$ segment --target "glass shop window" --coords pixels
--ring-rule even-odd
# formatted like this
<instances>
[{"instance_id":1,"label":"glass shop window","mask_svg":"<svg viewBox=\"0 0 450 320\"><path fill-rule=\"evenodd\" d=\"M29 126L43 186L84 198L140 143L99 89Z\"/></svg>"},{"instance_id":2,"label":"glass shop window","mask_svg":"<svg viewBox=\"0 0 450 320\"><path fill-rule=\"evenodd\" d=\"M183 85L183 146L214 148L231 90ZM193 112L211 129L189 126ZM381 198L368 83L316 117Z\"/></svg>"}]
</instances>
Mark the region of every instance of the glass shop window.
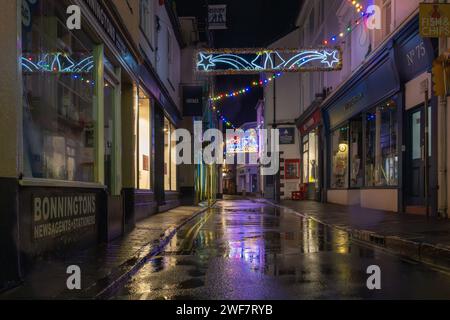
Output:
<instances>
[{"instance_id":1,"label":"glass shop window","mask_svg":"<svg viewBox=\"0 0 450 320\"><path fill-rule=\"evenodd\" d=\"M303 183L316 183L318 180L318 136L316 130L314 130L303 137L303 179Z\"/></svg>"},{"instance_id":2,"label":"glass shop window","mask_svg":"<svg viewBox=\"0 0 450 320\"><path fill-rule=\"evenodd\" d=\"M344 126L339 129L335 130L332 134L331 139L332 147L331 154L332 158L331 165L331 188L338 189L344 189L348 188L349 183L348 182L348 172L349 143L349 126Z\"/></svg>"},{"instance_id":3,"label":"glass shop window","mask_svg":"<svg viewBox=\"0 0 450 320\"><path fill-rule=\"evenodd\" d=\"M307 184L309 181L309 165L308 167L309 161L309 136L307 135L306 134L303 138L303 158L302 156L303 167L302 180L304 184Z\"/></svg>"},{"instance_id":4,"label":"glass shop window","mask_svg":"<svg viewBox=\"0 0 450 320\"><path fill-rule=\"evenodd\" d=\"M94 137L95 122L93 97L95 84L93 79L94 61L93 53L94 45L83 30L69 31L66 27L66 8L62 1L41 0L30 5L30 15L22 20L22 46L23 50L21 59L23 76L23 127L24 177L72 181L95 182L94 170L95 166Z\"/></svg>"},{"instance_id":5,"label":"glass shop window","mask_svg":"<svg viewBox=\"0 0 450 320\"><path fill-rule=\"evenodd\" d=\"M363 186L363 180L364 176L363 167L363 134L362 117L354 119L350 122L350 168L351 172L350 183L351 188L358 188Z\"/></svg>"},{"instance_id":6,"label":"glass shop window","mask_svg":"<svg viewBox=\"0 0 450 320\"><path fill-rule=\"evenodd\" d=\"M175 128L170 122L167 118L165 118L164 125L164 182L166 191L177 191L177 168L175 159L176 153L176 141L171 141L172 137L175 133Z\"/></svg>"},{"instance_id":7,"label":"glass shop window","mask_svg":"<svg viewBox=\"0 0 450 320\"><path fill-rule=\"evenodd\" d=\"M391 100L371 110L367 114L366 137L366 146L367 150L365 172L366 170L366 186L371 187L398 186L398 151L397 138L398 132L397 111L397 107L394 101Z\"/></svg>"},{"instance_id":8,"label":"glass shop window","mask_svg":"<svg viewBox=\"0 0 450 320\"><path fill-rule=\"evenodd\" d=\"M104 150L105 148L104 157L104 169L105 185L107 186L109 193L113 192L112 187L113 182L114 178L113 164L114 140L114 106L115 101L114 96L114 86L109 82L105 78L104 97Z\"/></svg>"},{"instance_id":9,"label":"glass shop window","mask_svg":"<svg viewBox=\"0 0 450 320\"><path fill-rule=\"evenodd\" d=\"M139 118L138 127L139 125L138 133L139 147L138 145L139 155L139 172L138 170L139 176L139 189L144 190L150 190L151 188L151 118L151 105L149 96L147 96L143 90L139 90Z\"/></svg>"}]
</instances>

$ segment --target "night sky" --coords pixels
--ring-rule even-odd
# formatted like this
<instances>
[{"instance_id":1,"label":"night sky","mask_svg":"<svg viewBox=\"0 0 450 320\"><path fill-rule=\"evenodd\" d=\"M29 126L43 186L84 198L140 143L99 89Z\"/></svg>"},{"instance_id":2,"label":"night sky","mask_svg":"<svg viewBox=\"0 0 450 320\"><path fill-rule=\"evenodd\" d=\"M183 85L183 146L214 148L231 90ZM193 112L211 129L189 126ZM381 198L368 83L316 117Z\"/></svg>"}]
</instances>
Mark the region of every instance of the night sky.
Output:
<instances>
[{"instance_id":1,"label":"night sky","mask_svg":"<svg viewBox=\"0 0 450 320\"><path fill-rule=\"evenodd\" d=\"M196 16L200 22L205 21L207 12L206 3L213 4L227 4L227 30L213 30L214 48L240 48L265 47L291 31L295 28L295 21L299 12L301 0L175 0L178 16ZM219 102L217 106L234 125L238 126L246 122L256 121L256 112L255 108L258 100L262 98L263 90L255 89L252 93L240 97L229 99L223 102ZM255 80L259 80L259 76L249 76L236 75L217 77L217 86L219 93L242 89Z\"/></svg>"}]
</instances>

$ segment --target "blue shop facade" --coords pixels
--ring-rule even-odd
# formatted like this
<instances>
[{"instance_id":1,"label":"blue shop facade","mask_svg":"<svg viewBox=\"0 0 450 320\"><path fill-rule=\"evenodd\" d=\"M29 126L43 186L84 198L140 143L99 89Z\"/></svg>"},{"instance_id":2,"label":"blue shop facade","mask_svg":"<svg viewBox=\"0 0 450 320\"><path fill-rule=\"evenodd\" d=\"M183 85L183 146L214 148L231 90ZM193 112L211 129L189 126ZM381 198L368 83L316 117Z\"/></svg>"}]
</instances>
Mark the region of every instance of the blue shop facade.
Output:
<instances>
[{"instance_id":1,"label":"blue shop facade","mask_svg":"<svg viewBox=\"0 0 450 320\"><path fill-rule=\"evenodd\" d=\"M436 213L437 199L437 100L432 94L431 75L432 63L437 55L438 44L429 39L422 39L419 34L419 21L418 16L410 20L404 27L385 42L383 46L369 56L366 63L342 86L322 104L321 110L324 123L324 172L324 192L327 202L397 212L426 214L427 205L431 214ZM428 127L429 134L425 135Z\"/></svg>"}]
</instances>

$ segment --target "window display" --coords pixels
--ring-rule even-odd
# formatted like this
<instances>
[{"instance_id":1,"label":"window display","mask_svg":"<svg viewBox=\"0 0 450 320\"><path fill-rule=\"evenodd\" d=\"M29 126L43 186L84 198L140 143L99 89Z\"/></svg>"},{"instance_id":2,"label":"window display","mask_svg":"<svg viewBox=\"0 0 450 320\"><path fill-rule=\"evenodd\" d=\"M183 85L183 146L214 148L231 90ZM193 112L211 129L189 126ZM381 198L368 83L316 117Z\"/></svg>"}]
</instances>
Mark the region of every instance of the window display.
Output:
<instances>
[{"instance_id":1,"label":"window display","mask_svg":"<svg viewBox=\"0 0 450 320\"><path fill-rule=\"evenodd\" d=\"M166 191L177 191L177 168L175 159L176 153L176 142L172 142L172 137L175 133L175 128L170 122L167 118L165 118L164 125L164 183Z\"/></svg>"},{"instance_id":2,"label":"window display","mask_svg":"<svg viewBox=\"0 0 450 320\"><path fill-rule=\"evenodd\" d=\"M358 117L360 118L354 119L350 122L351 138L350 153L351 151L350 161L351 175L350 184L351 188L357 188L363 186L363 162L362 158L363 154L363 135L362 117Z\"/></svg>"},{"instance_id":3,"label":"window display","mask_svg":"<svg viewBox=\"0 0 450 320\"><path fill-rule=\"evenodd\" d=\"M343 189L348 188L348 171L349 141L349 129L347 125L343 127L334 131L331 137L332 147L331 154L332 152L331 181L331 188L339 189Z\"/></svg>"},{"instance_id":4,"label":"window display","mask_svg":"<svg viewBox=\"0 0 450 320\"><path fill-rule=\"evenodd\" d=\"M139 90L139 120L138 124L139 128L139 134L138 138L139 142L138 151L139 149L139 155L138 159L139 163L139 189L143 190L147 190L151 189L151 143L151 116L150 99L143 90Z\"/></svg>"},{"instance_id":5,"label":"window display","mask_svg":"<svg viewBox=\"0 0 450 320\"><path fill-rule=\"evenodd\" d=\"M30 25L23 26L22 35L23 104L24 146L24 175L29 178L39 178L72 181L95 182L94 132L95 128L94 114L95 108L93 100L95 83L93 79L94 61L94 45L82 30L69 31L66 26L65 6L59 1L43 0L34 6L31 12Z\"/></svg>"},{"instance_id":6,"label":"window display","mask_svg":"<svg viewBox=\"0 0 450 320\"><path fill-rule=\"evenodd\" d=\"M318 151L318 144L319 138L317 134L317 130L313 130L308 134L303 137L303 183L316 183L318 180L318 160L319 156Z\"/></svg>"},{"instance_id":7,"label":"window display","mask_svg":"<svg viewBox=\"0 0 450 320\"><path fill-rule=\"evenodd\" d=\"M391 100L371 110L367 114L366 137L367 154L366 152L366 186L373 187L394 186L398 185L398 159L397 136L398 127L397 122L397 107L394 101Z\"/></svg>"}]
</instances>

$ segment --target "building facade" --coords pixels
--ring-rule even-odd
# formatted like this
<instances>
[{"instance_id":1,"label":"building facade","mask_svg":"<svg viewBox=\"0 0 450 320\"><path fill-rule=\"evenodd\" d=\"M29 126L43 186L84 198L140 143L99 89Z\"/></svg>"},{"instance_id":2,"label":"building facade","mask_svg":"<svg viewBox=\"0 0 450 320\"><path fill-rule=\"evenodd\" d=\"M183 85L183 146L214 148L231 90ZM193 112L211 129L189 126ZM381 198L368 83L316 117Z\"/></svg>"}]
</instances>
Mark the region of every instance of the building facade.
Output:
<instances>
[{"instance_id":1,"label":"building facade","mask_svg":"<svg viewBox=\"0 0 450 320\"><path fill-rule=\"evenodd\" d=\"M8 125L1 128L0 185L2 192L0 203L4 210L0 217L2 250L1 257L0 288L8 287L24 276L28 267L36 257L88 246L115 238L133 227L136 221L151 214L178 205L177 169L171 162L176 147L170 136L181 120L179 87L180 79L180 53L183 46L175 13L169 2L152 1L48 0L16 0L2 2L3 8L0 14L3 24L0 33L4 65L0 77L0 105L5 106L0 113L0 120ZM69 5L77 5L81 10L81 29L68 29L66 22L69 16L66 12Z\"/></svg>"},{"instance_id":2,"label":"building facade","mask_svg":"<svg viewBox=\"0 0 450 320\"><path fill-rule=\"evenodd\" d=\"M301 97L299 93L300 81L298 74L285 74L272 82L264 91L264 128L269 129L280 129L280 169L279 178L276 176L268 176L264 177L264 197L272 199L277 197L278 192L280 199L291 199L293 192L300 190L301 178L301 170L300 166L301 160L300 147L300 136L296 126L295 120L302 111L300 101ZM298 28L277 40L268 47L272 48L294 48L298 46L298 34L299 30Z\"/></svg>"},{"instance_id":3,"label":"building facade","mask_svg":"<svg viewBox=\"0 0 450 320\"><path fill-rule=\"evenodd\" d=\"M427 209L431 215L447 212L449 191L447 187L449 159L445 139L449 134L447 128L449 117L445 110L445 104L433 95L431 79L432 63L448 45L437 39L424 39L419 36L419 1L401 0L388 0L360 1L364 8L374 5L371 16L362 17L352 4L346 1L305 1L297 20L298 28L277 42L277 47L302 47L339 46L343 52L343 69L338 72L284 75L266 89L266 105L275 104L281 109L277 114L292 112L285 121L295 120L300 136L298 146L302 170L300 183L307 188L307 199L399 212L425 214ZM293 84L296 88L274 98L270 92L276 92L278 86L290 88ZM274 116L269 110L268 120Z\"/></svg>"}]
</instances>

